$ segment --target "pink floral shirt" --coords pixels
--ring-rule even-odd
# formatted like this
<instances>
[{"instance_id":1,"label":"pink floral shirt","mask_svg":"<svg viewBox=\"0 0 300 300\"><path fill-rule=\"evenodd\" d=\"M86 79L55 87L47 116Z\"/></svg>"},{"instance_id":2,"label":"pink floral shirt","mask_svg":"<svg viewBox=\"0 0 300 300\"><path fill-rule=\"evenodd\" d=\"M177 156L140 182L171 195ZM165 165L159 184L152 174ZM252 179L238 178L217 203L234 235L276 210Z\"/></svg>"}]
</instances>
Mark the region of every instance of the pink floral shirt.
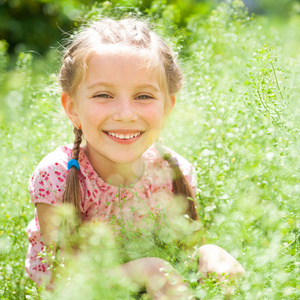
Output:
<instances>
[{"instance_id":1,"label":"pink floral shirt","mask_svg":"<svg viewBox=\"0 0 300 300\"><path fill-rule=\"evenodd\" d=\"M161 157L153 144L142 156L145 166L144 174L140 180L131 188L120 187L112 186L102 180L95 171L89 161L83 149L80 149L79 160L80 169L78 173L80 184L82 200L81 203L81 217L82 221L86 221L99 220L110 224L119 226L129 224L138 224L141 220L150 214L159 215L172 200L172 170L166 161ZM61 205L67 174L68 174L67 163L71 159L72 145L58 147L55 151L47 155L40 163L34 172L29 183L29 193L33 204L42 203L57 206ZM42 259L37 255L42 251L43 247L37 215L35 208L35 217L30 223L27 228L29 244L25 266L27 272L32 280L40 284L45 277L51 278L51 273L46 264L42 263ZM182 171L195 192L196 186L193 166L182 157L170 149L165 150L177 158Z\"/></svg>"}]
</instances>

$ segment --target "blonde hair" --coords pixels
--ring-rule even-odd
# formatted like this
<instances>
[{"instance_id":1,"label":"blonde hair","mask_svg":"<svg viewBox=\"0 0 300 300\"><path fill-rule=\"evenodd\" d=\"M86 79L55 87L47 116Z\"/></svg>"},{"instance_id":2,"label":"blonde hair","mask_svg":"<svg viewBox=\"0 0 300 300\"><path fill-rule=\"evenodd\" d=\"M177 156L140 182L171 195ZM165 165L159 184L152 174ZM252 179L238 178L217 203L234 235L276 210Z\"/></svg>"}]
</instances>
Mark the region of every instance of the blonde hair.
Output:
<instances>
[{"instance_id":1,"label":"blonde hair","mask_svg":"<svg viewBox=\"0 0 300 300\"><path fill-rule=\"evenodd\" d=\"M70 42L64 53L62 66L59 75L59 79L63 92L72 95L76 92L76 88L80 82L84 79L86 67L86 61L90 51L98 48L102 45L114 45L122 47L125 46L137 51L146 50L149 55L149 67L157 68L164 71L163 75L168 95L174 94L179 91L182 86L182 72L176 61L174 53L160 37L153 31L149 27L146 23L136 19L129 19L115 20L106 18L99 21L95 21L85 26L75 35L71 37ZM80 200L80 192L78 176L76 167L72 167L67 178L66 187L63 198L63 202L73 203L79 212ZM79 148L81 141L82 131L74 128L75 139L72 158L78 160ZM179 188L174 188L176 192L189 198L193 198L193 195L188 191L186 179L182 174L180 176L184 182L182 191L177 191ZM192 219L197 219L195 208L189 208L188 213Z\"/></svg>"},{"instance_id":2,"label":"blonde hair","mask_svg":"<svg viewBox=\"0 0 300 300\"><path fill-rule=\"evenodd\" d=\"M64 92L72 96L78 83L83 77L82 71L85 70L85 58L90 50L94 49L102 45L111 45L128 46L137 50L148 50L151 56L151 62L153 67L162 66L164 70L169 94L174 94L179 91L182 86L182 73L175 59L174 53L160 37L154 32L150 30L146 23L138 20L132 19L115 20L106 18L100 21L96 21L82 28L78 33L71 38L71 42L65 50L63 58L63 63L59 75L59 81Z\"/></svg>"}]
</instances>

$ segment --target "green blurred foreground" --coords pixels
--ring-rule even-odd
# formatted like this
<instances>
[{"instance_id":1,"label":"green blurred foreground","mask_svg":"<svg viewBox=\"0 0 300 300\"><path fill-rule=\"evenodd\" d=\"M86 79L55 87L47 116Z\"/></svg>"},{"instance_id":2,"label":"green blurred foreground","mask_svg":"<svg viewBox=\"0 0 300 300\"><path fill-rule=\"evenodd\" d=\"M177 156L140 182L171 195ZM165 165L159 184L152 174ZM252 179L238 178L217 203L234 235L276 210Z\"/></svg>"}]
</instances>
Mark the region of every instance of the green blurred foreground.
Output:
<instances>
[{"instance_id":1,"label":"green blurred foreground","mask_svg":"<svg viewBox=\"0 0 300 300\"><path fill-rule=\"evenodd\" d=\"M240 1L231 1L226 4L220 4L208 17L192 16L188 19L186 27L176 28L176 9L167 5L154 6L146 12L158 26L156 31L169 38L174 50L178 51L186 78L185 87L177 98L177 104L163 133L165 144L184 156L194 164L197 170L199 213L202 226L199 244L212 243L221 246L233 255L248 272L241 280L229 284L233 299L300 299L299 245L300 143L300 53L300 15L292 14L286 22L273 23L263 18L249 17ZM72 142L71 127L60 107L56 78L48 65L56 64L54 60L34 62L30 53L20 53L14 69L6 73L6 42L0 42L0 72L1 179L0 194L1 198L0 231L0 299L37 299L36 287L24 273L24 261L28 244L25 227L33 217L33 208L27 192L27 182L35 167L42 157L60 145ZM171 262L191 286L195 295L202 299L226 299L226 290L209 278L204 285L198 285L195 267L181 263L188 257L178 249L174 240L167 232L161 231L156 235L128 233L123 241L113 240L106 228L99 226L95 228L95 235L89 238L91 255L82 255L73 267L71 283L55 299L139 299L121 280L106 279L103 269L123 260L144 256L157 255ZM109 16L110 10L107 5L101 5L86 17L93 18L100 12ZM118 9L123 13L130 13L131 8ZM42 74L36 73L36 69L47 70ZM44 294L43 298L50 299L49 295Z\"/></svg>"}]
</instances>

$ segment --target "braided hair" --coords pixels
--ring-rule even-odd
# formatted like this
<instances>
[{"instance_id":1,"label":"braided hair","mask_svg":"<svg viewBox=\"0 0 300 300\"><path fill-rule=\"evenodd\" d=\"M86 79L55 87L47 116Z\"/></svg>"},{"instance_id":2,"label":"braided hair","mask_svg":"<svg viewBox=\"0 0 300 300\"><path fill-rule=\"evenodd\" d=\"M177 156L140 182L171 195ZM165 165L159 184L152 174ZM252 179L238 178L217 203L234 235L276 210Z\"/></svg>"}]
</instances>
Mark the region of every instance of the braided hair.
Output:
<instances>
[{"instance_id":1,"label":"braided hair","mask_svg":"<svg viewBox=\"0 0 300 300\"><path fill-rule=\"evenodd\" d=\"M80 187L77 168L74 166L72 166L69 171L66 181L66 185L63 196L63 203L69 203L73 205L75 209L75 211L79 214L80 210L81 196ZM72 151L72 159L79 160L80 145L82 141L82 130L75 127L74 128L75 139Z\"/></svg>"},{"instance_id":2,"label":"braided hair","mask_svg":"<svg viewBox=\"0 0 300 300\"><path fill-rule=\"evenodd\" d=\"M155 145L159 153L164 160L168 162L169 165L172 169L172 181L173 193L178 196L186 198L187 203L186 214L193 220L198 220L199 218L196 209L195 200L195 196L189 183L184 175L181 170L177 158L173 156L169 153L165 152L161 144L158 141Z\"/></svg>"}]
</instances>

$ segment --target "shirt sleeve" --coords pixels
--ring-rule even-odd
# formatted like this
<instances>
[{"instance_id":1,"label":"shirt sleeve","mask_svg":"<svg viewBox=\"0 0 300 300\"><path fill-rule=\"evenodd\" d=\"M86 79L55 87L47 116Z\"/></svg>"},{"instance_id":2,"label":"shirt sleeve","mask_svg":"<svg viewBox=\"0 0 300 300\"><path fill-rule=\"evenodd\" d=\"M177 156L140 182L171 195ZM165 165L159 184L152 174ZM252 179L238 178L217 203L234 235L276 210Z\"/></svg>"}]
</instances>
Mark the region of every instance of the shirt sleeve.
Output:
<instances>
[{"instance_id":1,"label":"shirt sleeve","mask_svg":"<svg viewBox=\"0 0 300 300\"><path fill-rule=\"evenodd\" d=\"M43 203L55 206L61 205L65 186L66 178L68 173L67 166L67 160L59 159L52 153L44 158L37 167L29 181L29 194L32 202L35 206L38 203Z\"/></svg>"}]
</instances>

